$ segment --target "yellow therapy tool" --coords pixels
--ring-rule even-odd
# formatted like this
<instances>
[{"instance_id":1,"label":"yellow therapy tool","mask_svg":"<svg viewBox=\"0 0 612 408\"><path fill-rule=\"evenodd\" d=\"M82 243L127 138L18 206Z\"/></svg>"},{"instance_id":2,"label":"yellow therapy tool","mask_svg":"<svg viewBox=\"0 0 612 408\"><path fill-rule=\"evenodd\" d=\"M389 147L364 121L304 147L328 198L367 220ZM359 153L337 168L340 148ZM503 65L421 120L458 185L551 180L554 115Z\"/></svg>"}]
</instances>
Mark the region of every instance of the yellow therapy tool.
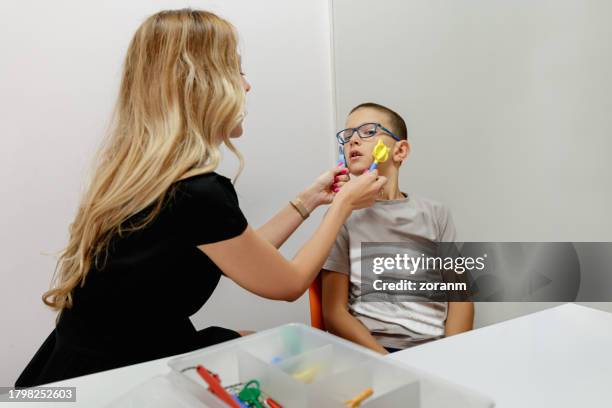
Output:
<instances>
[{"instance_id":1,"label":"yellow therapy tool","mask_svg":"<svg viewBox=\"0 0 612 408\"><path fill-rule=\"evenodd\" d=\"M379 164L385 162L388 158L390 149L383 143L381 139L379 139L372 152L372 154L374 161L369 169L371 171L377 168Z\"/></svg>"},{"instance_id":2,"label":"yellow therapy tool","mask_svg":"<svg viewBox=\"0 0 612 408\"><path fill-rule=\"evenodd\" d=\"M293 374L293 376L295 379L307 384L312 383L320 370L320 366L316 365L305 369Z\"/></svg>"}]
</instances>

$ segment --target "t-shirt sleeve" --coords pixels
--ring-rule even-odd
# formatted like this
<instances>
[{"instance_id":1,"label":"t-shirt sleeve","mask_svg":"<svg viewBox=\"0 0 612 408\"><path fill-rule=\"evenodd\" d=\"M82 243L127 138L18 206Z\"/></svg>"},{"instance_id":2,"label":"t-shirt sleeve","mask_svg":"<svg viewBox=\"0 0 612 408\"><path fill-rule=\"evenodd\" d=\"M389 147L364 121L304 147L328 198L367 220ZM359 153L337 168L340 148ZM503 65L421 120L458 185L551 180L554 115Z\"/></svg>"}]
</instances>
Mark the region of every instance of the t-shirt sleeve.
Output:
<instances>
[{"instance_id":1,"label":"t-shirt sleeve","mask_svg":"<svg viewBox=\"0 0 612 408\"><path fill-rule=\"evenodd\" d=\"M179 234L190 244L195 246L227 240L242 234L248 225L247 221L240 208L236 192L230 180L217 174L211 174L184 180L180 185L177 193L181 202L177 207L180 230Z\"/></svg>"},{"instance_id":2,"label":"t-shirt sleeve","mask_svg":"<svg viewBox=\"0 0 612 408\"><path fill-rule=\"evenodd\" d=\"M329 255L323 266L323 269L350 275L350 264L349 241L348 231L346 225L343 225L339 232Z\"/></svg>"},{"instance_id":3,"label":"t-shirt sleeve","mask_svg":"<svg viewBox=\"0 0 612 408\"><path fill-rule=\"evenodd\" d=\"M439 237L439 242L455 242L457 238L456 230L453 218L450 211L448 207L442 204L438 210L438 215Z\"/></svg>"}]
</instances>

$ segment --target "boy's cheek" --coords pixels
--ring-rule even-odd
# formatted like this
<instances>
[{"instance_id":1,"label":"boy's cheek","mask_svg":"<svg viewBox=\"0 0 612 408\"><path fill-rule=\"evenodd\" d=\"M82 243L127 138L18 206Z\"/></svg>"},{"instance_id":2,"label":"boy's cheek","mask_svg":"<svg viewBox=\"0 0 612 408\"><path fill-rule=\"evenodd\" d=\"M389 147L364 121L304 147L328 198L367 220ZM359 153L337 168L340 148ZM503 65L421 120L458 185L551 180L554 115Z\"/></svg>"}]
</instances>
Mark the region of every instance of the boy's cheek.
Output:
<instances>
[{"instance_id":1,"label":"boy's cheek","mask_svg":"<svg viewBox=\"0 0 612 408\"><path fill-rule=\"evenodd\" d=\"M353 162L349 163L348 168L350 173L356 175L362 174L363 172L369 168L371 163L368 163L368 161L363 159Z\"/></svg>"}]
</instances>

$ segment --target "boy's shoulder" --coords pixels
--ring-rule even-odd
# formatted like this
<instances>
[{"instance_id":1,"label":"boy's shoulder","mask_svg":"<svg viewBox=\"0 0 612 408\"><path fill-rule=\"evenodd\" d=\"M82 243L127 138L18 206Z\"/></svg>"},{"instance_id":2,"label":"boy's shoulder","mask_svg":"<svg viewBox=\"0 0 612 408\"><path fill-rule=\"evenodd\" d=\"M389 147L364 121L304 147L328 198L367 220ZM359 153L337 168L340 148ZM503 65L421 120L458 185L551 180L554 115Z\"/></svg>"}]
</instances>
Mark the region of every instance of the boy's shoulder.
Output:
<instances>
[{"instance_id":1,"label":"boy's shoulder","mask_svg":"<svg viewBox=\"0 0 612 408\"><path fill-rule=\"evenodd\" d=\"M429 198L416 195L415 197L413 194L413 201L418 210L417 210L431 219L435 225L435 241L444 242L454 242L456 239L456 232L452 215L449 207L442 202Z\"/></svg>"},{"instance_id":2,"label":"boy's shoulder","mask_svg":"<svg viewBox=\"0 0 612 408\"><path fill-rule=\"evenodd\" d=\"M449 211L449 207L440 201L436 200L416 194L409 194L408 197L407 202L411 204L412 206L426 210L436 213L443 213Z\"/></svg>"}]
</instances>

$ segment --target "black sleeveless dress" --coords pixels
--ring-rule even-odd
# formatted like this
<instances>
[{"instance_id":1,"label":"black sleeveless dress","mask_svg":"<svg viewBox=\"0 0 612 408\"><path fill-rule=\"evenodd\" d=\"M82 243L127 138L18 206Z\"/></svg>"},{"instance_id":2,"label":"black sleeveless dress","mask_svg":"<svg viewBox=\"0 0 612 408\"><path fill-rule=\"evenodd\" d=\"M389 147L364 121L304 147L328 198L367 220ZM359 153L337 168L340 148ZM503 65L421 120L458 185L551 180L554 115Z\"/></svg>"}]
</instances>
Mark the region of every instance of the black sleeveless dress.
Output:
<instances>
[{"instance_id":1,"label":"black sleeveless dress","mask_svg":"<svg viewBox=\"0 0 612 408\"><path fill-rule=\"evenodd\" d=\"M197 332L188 318L205 304L219 282L222 272L197 246L229 239L239 235L247 228L247 222L239 207L237 195L230 180L216 173L189 177L174 184L159 215L143 229L122 237L114 237L108 247L106 262L93 267L87 276L83 287L78 286L73 293L73 307L63 312L56 326L19 377L15 385L19 387L30 387L190 351L239 337L237 332L219 327L211 327ZM147 209L127 220L133 222L146 215Z\"/></svg>"}]
</instances>

